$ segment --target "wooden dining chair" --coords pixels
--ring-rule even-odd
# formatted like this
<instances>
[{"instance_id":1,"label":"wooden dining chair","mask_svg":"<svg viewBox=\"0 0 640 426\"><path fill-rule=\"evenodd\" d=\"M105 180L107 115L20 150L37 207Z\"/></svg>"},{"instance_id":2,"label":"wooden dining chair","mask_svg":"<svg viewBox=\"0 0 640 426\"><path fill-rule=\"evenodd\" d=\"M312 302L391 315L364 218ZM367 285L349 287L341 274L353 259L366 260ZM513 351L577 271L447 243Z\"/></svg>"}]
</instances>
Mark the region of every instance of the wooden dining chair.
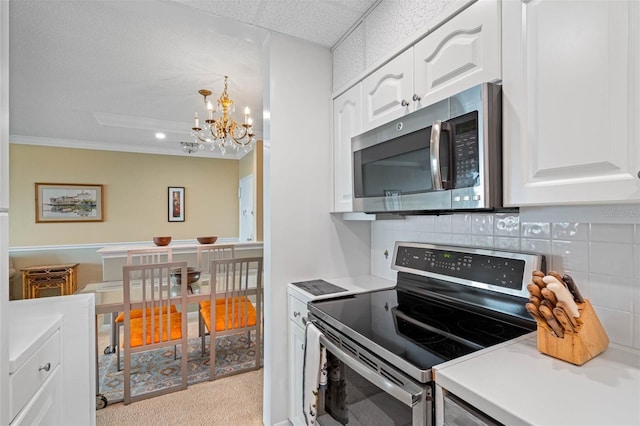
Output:
<instances>
[{"instance_id":1,"label":"wooden dining chair","mask_svg":"<svg viewBox=\"0 0 640 426\"><path fill-rule=\"evenodd\" d=\"M200 281L202 283L206 283L210 282L210 266L212 260L235 258L235 245L206 244L197 246L196 250L197 258L197 267L201 270Z\"/></svg>"},{"instance_id":2,"label":"wooden dining chair","mask_svg":"<svg viewBox=\"0 0 640 426\"><path fill-rule=\"evenodd\" d=\"M202 322L209 332L210 338L210 380L246 371L260 369L261 353L262 297L262 279L263 257L212 260L211 265L211 291L208 309L200 309ZM255 334L255 363L246 368L217 376L215 372L215 354L216 338L246 332L250 345L251 333ZM202 339L202 347L204 352L206 340L203 332Z\"/></svg>"},{"instance_id":3,"label":"wooden dining chair","mask_svg":"<svg viewBox=\"0 0 640 426\"><path fill-rule=\"evenodd\" d=\"M173 258L171 247L154 247L156 248L132 249L127 251L127 265L140 265L172 262ZM112 328L115 332L115 347L117 362L117 370L121 372L120 339L120 328L124 323L124 314L122 312L116 315L113 315ZM131 314L133 318L138 318L142 316L142 312L134 310ZM169 308L171 313L176 312L176 307L172 304Z\"/></svg>"},{"instance_id":4,"label":"wooden dining chair","mask_svg":"<svg viewBox=\"0 0 640 426\"><path fill-rule=\"evenodd\" d=\"M205 284L210 284L211 272L210 274L211 261L213 260L233 258L235 257L235 245L205 244L197 246L196 250L197 258L197 267L201 270L200 279L200 283ZM205 310L209 310L209 301L203 301L199 303L199 319L198 323L199 331L199 335L202 339L205 335L204 324L200 311ZM202 347L202 355L205 356L204 344Z\"/></svg>"},{"instance_id":5,"label":"wooden dining chair","mask_svg":"<svg viewBox=\"0 0 640 426\"><path fill-rule=\"evenodd\" d=\"M187 331L187 286L180 286L180 296L173 296L170 290L172 273L180 272L183 283L187 278L187 262L167 262L163 263L123 266L124 313L124 403L128 404L135 401L176 391L186 389L188 369L187 364L188 354ZM179 383L168 388L135 395L131 395L131 370L133 354L169 346L174 346L174 359L177 344L181 346L180 379ZM169 312L171 304L180 308L175 312ZM140 368L145 368L141 363Z\"/></svg>"}]
</instances>

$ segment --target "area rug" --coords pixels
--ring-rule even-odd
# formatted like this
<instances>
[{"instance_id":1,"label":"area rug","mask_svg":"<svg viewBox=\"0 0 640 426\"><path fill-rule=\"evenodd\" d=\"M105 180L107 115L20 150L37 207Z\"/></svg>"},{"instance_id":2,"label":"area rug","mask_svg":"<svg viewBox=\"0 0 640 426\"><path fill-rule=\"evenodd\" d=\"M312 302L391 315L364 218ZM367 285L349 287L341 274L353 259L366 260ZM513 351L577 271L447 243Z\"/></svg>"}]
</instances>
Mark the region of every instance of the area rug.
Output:
<instances>
[{"instance_id":1,"label":"area rug","mask_svg":"<svg viewBox=\"0 0 640 426\"><path fill-rule=\"evenodd\" d=\"M177 352L178 359L174 360L174 348L163 348L152 351L132 354L131 381L132 396L177 385L180 381L181 350L178 345ZM228 374L252 366L255 361L256 354L255 347L255 332L252 332L250 342L246 333L216 338L216 375ZM100 393L106 397L109 404L123 401L124 371L117 371L116 354L98 356L100 387ZM209 380L209 336L206 336L206 354L202 356L200 338L192 338L188 340L188 383L191 384ZM263 356L259 364L263 366ZM121 357L121 366L125 362Z\"/></svg>"}]
</instances>

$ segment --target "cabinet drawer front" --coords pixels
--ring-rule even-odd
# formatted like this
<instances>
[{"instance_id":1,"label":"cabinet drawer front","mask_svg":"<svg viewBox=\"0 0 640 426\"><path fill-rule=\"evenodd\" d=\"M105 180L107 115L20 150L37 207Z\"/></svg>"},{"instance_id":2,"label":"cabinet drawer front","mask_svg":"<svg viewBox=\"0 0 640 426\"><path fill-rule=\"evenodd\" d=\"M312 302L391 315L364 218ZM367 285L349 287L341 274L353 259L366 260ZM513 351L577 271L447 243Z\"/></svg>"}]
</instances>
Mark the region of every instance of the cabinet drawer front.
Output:
<instances>
[{"instance_id":1,"label":"cabinet drawer front","mask_svg":"<svg viewBox=\"0 0 640 426\"><path fill-rule=\"evenodd\" d=\"M51 374L47 380L32 399L27 404L11 424L11 426L26 425L57 425L62 424L61 415L62 381L60 365L55 370L51 370Z\"/></svg>"},{"instance_id":2,"label":"cabinet drawer front","mask_svg":"<svg viewBox=\"0 0 640 426\"><path fill-rule=\"evenodd\" d=\"M305 329L305 325L302 320L303 317L307 317L307 311L308 313L307 307L305 303L293 297L290 297L290 308L289 312L290 320Z\"/></svg>"},{"instance_id":3,"label":"cabinet drawer front","mask_svg":"<svg viewBox=\"0 0 640 426\"><path fill-rule=\"evenodd\" d=\"M60 363L60 355L61 347L59 330L58 329L14 374L9 375L9 404L10 418L13 419L29 400L38 390ZM49 369L44 368L48 363Z\"/></svg>"}]
</instances>

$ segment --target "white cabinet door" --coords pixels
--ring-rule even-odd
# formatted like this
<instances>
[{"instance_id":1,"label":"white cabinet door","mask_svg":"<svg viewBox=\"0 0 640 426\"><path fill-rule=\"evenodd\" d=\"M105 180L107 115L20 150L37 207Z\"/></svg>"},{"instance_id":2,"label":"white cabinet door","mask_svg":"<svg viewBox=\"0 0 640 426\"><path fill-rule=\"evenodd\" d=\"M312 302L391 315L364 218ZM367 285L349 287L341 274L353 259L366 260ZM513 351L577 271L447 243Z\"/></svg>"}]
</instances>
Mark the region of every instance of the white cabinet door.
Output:
<instances>
[{"instance_id":1,"label":"white cabinet door","mask_svg":"<svg viewBox=\"0 0 640 426\"><path fill-rule=\"evenodd\" d=\"M304 329L300 327L293 321L289 321L289 361L290 365L289 380L289 392L290 396L289 411L289 419L294 426L302 425L306 425L302 408L302 377L304 365L304 355L305 333Z\"/></svg>"},{"instance_id":2,"label":"white cabinet door","mask_svg":"<svg viewBox=\"0 0 640 426\"><path fill-rule=\"evenodd\" d=\"M64 423L62 420L62 399L63 395L61 366L57 366L47 380L34 396L14 420L10 426L27 425L60 425Z\"/></svg>"},{"instance_id":3,"label":"white cabinet door","mask_svg":"<svg viewBox=\"0 0 640 426\"><path fill-rule=\"evenodd\" d=\"M421 98L416 109L426 106L478 84L496 81L501 78L500 2L493 0L484 0L474 4L414 45L414 53L415 93Z\"/></svg>"},{"instance_id":4,"label":"white cabinet door","mask_svg":"<svg viewBox=\"0 0 640 426\"><path fill-rule=\"evenodd\" d=\"M363 99L363 116L362 123L363 131L369 130L414 110L412 98L413 94L413 49L408 49L398 56L371 74L362 81Z\"/></svg>"},{"instance_id":5,"label":"white cabinet door","mask_svg":"<svg viewBox=\"0 0 640 426\"><path fill-rule=\"evenodd\" d=\"M335 99L333 112L334 116L334 212L352 212L353 177L352 175L353 165L351 150L351 137L362 132L361 109L362 95L361 84L358 84Z\"/></svg>"},{"instance_id":6,"label":"white cabinet door","mask_svg":"<svg viewBox=\"0 0 640 426\"><path fill-rule=\"evenodd\" d=\"M505 206L583 203L640 200L640 83L640 4L635 1L571 1L537 0L537 1L503 1L503 110L504 188Z\"/></svg>"}]
</instances>

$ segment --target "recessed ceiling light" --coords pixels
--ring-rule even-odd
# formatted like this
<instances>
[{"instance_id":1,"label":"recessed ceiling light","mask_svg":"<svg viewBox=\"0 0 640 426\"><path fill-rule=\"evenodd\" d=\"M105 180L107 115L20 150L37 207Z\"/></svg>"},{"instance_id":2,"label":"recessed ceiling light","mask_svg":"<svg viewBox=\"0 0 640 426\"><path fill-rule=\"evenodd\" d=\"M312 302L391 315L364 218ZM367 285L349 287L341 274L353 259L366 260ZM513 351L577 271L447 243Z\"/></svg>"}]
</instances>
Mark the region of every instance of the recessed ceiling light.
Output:
<instances>
[{"instance_id":1,"label":"recessed ceiling light","mask_svg":"<svg viewBox=\"0 0 640 426\"><path fill-rule=\"evenodd\" d=\"M159 132L155 134L155 137L158 139L165 139L166 137L167 136L163 133Z\"/></svg>"}]
</instances>

